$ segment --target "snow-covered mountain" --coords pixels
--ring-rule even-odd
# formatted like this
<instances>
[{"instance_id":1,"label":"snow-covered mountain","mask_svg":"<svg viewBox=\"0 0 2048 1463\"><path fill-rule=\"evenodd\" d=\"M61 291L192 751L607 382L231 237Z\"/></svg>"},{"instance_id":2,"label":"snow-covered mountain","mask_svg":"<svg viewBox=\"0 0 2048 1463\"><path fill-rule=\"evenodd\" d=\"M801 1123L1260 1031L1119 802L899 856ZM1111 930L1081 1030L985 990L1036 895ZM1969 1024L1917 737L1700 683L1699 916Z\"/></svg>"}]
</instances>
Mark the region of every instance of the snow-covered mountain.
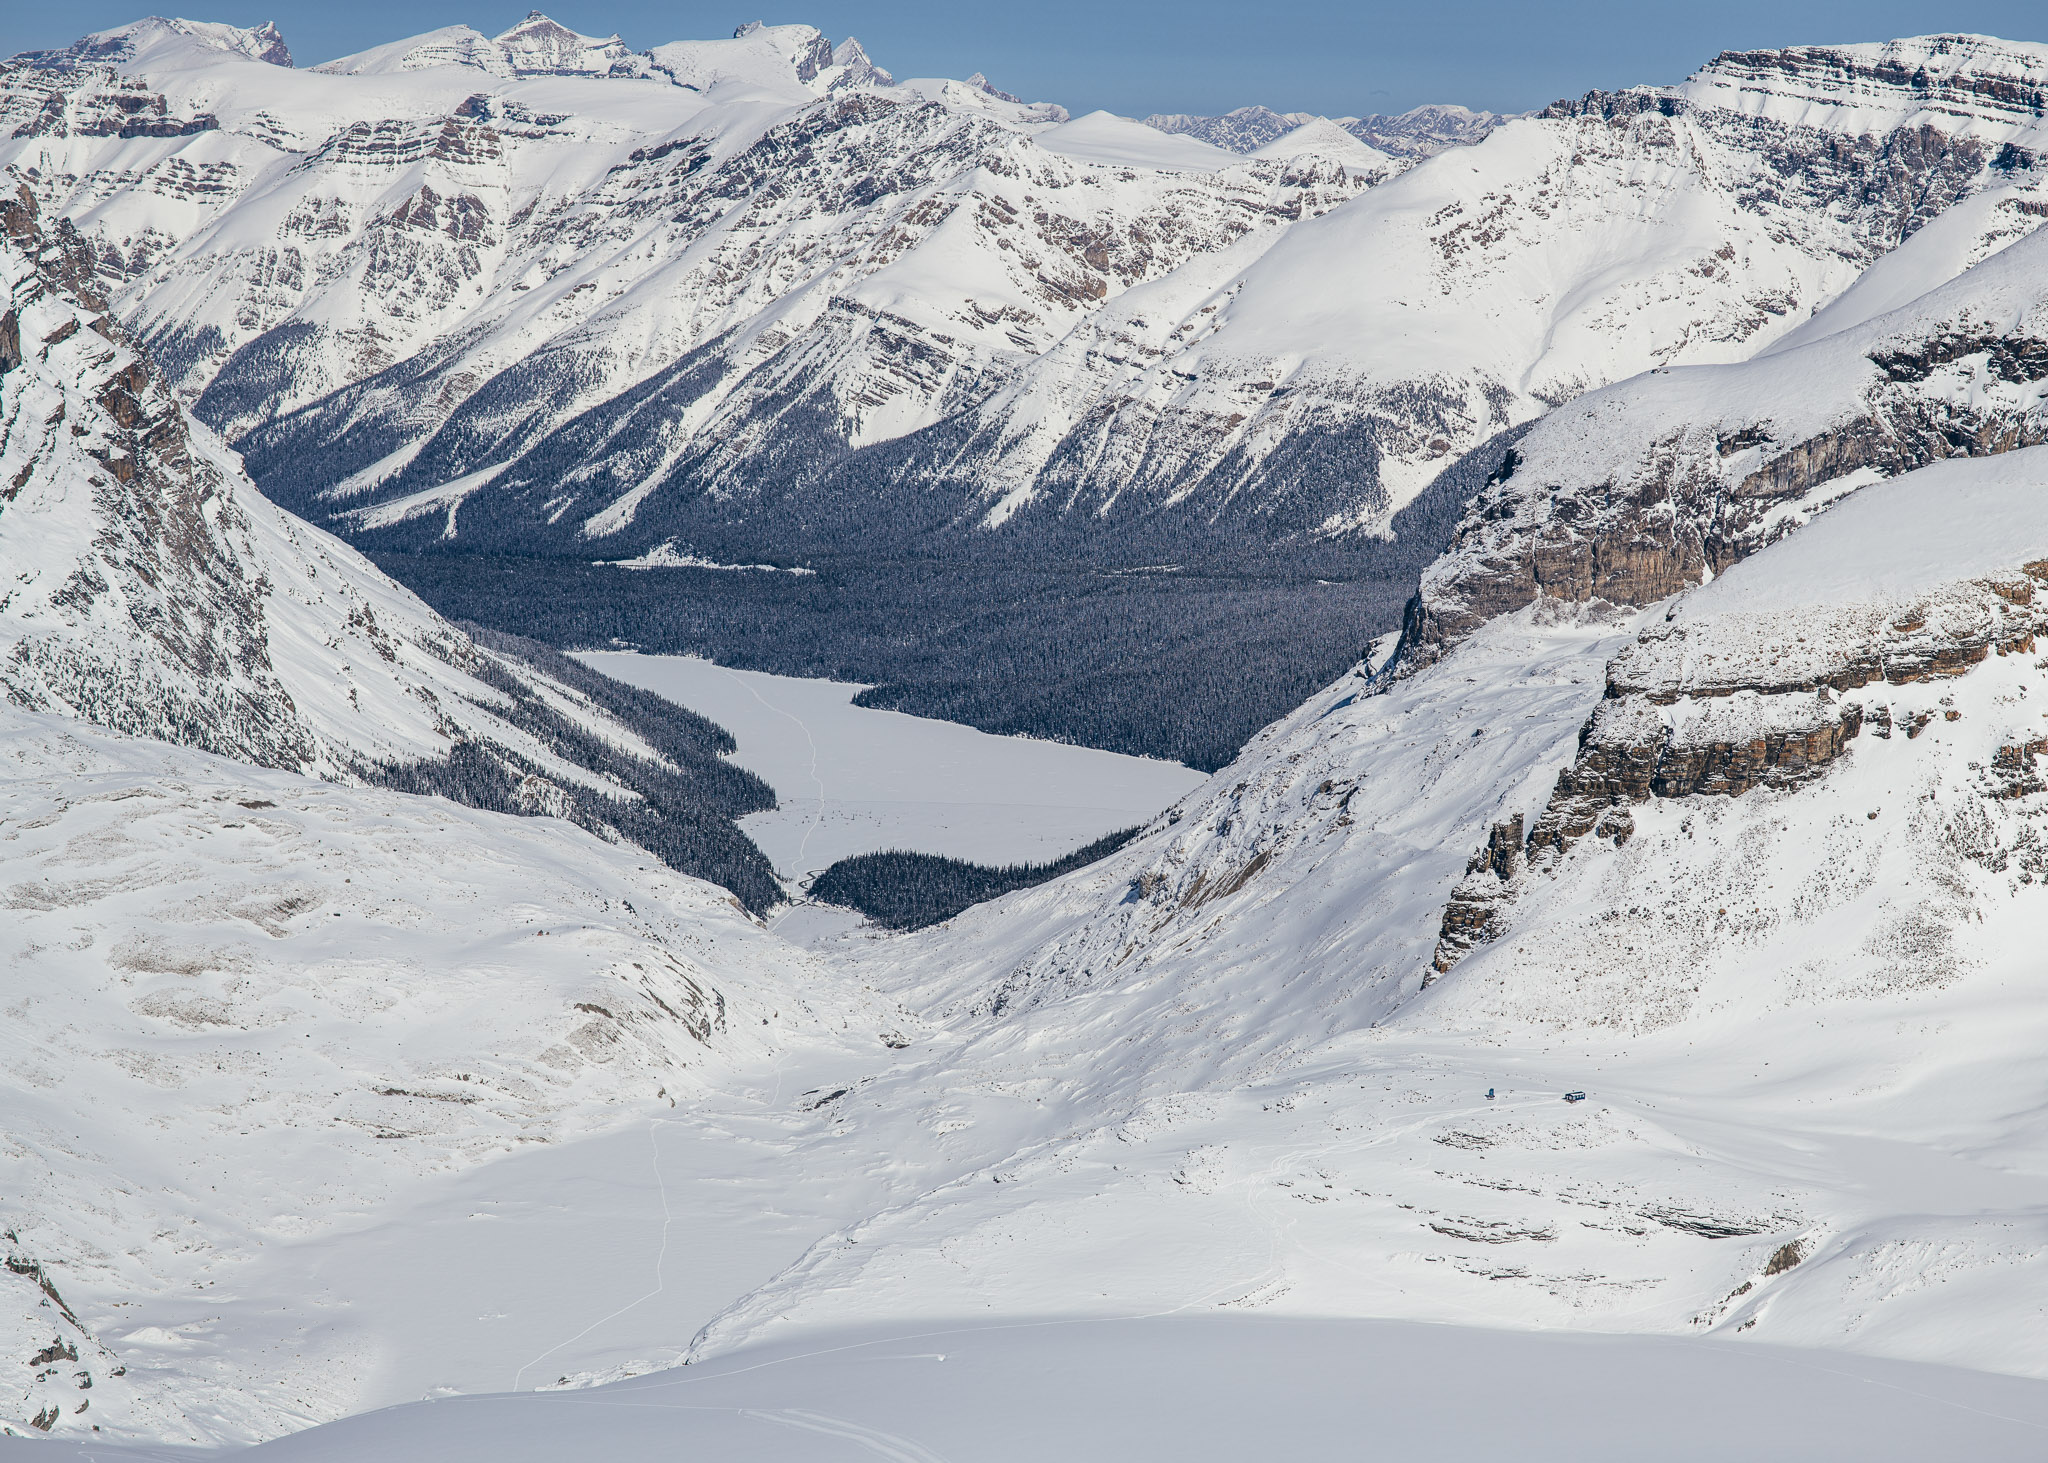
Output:
<instances>
[{"instance_id":1,"label":"snow-covered mountain","mask_svg":"<svg viewBox=\"0 0 2048 1463\"><path fill-rule=\"evenodd\" d=\"M1009 100L985 81L890 80L857 45L793 25L630 53L532 17L501 37L436 32L303 73L185 30L132 61L0 68L0 167L78 233L113 310L277 502L376 553L439 603L546 640L604 643L627 589L588 568L648 556L818 568L814 593L720 610L733 633L707 635L712 598L678 572L670 608L635 617L643 645L873 683L889 706L1211 766L1398 620L1417 565L1434 557L1471 482L1491 476L1513 433L1572 397L1652 368L1741 362L1777 346L1928 225L2011 189L2018 229L2038 183L2040 47L1960 36L1721 57L1678 86L1598 94L1487 128L1481 141L1437 151L1308 119L1245 154L1125 119ZM1051 583L1076 574L1185 573L1184 603L1134 603L1128 585ZM1329 589L1274 645L1265 598L1279 583ZM1187 652L1147 663L1128 629L1171 625ZM1256 704L1219 705L1216 668L1256 661L1271 672L1226 673ZM1020 663L1053 678L1022 707L1008 691ZM1480 123L1448 111L1409 118L1418 135ZM523 596L486 559L539 563ZM897 629L863 628L886 604Z\"/></svg>"},{"instance_id":2,"label":"snow-covered mountain","mask_svg":"<svg viewBox=\"0 0 2048 1463\"><path fill-rule=\"evenodd\" d=\"M1329 122L1382 153L1401 158L1423 158L1448 149L1475 144L1510 118L1494 112L1478 111L1454 104L1426 104L1402 113L1326 119L1311 113L1277 113L1262 106L1244 107L1216 117L1187 114L1155 114L1143 119L1147 125L1162 131L1191 136L1235 152L1252 153L1317 122Z\"/></svg>"},{"instance_id":3,"label":"snow-covered mountain","mask_svg":"<svg viewBox=\"0 0 2048 1463\"><path fill-rule=\"evenodd\" d=\"M519 654L488 648L448 623L342 543L282 512L249 485L236 456L186 413L116 324L64 287L87 272L68 234L45 230L30 194L0 211L0 551L0 687L14 706L78 717L117 732L171 741L263 766L329 778L438 790L485 807L566 814L617 838L622 831L684 867L731 884L759 909L778 897L772 873L730 819L773 803L764 785L718 760L731 742L708 724L681 719L662 731L619 712L632 695L565 664L550 673Z\"/></svg>"},{"instance_id":4,"label":"snow-covered mountain","mask_svg":"<svg viewBox=\"0 0 2048 1463\"><path fill-rule=\"evenodd\" d=\"M55 70L99 64L129 67L204 65L224 57L253 60L290 69L295 62L277 26L268 22L252 28L153 16L123 26L90 34L63 49L23 53L15 60Z\"/></svg>"},{"instance_id":5,"label":"snow-covered mountain","mask_svg":"<svg viewBox=\"0 0 2048 1463\"><path fill-rule=\"evenodd\" d=\"M529 1410L594 1454L693 1374L797 1355L841 1379L949 1363L941 1333L1196 1320L1267 1339L1327 1318L1696 1339L1765 1367L1824 1350L2037 1379L2048 1241L2047 1030L2035 955L2048 885L2048 333L2046 48L1961 36L1723 56L1679 87L1592 94L1411 164L1315 118L1240 150L1100 113L1071 119L965 82L892 82L854 44L783 26L636 54L535 17L500 38L449 30L295 74L250 33L153 21L5 73L15 198L0 215L0 683L0 881L8 1229L0 1337L24 1398L8 1426L148 1442L240 1442L430 1393L644 1382ZM991 540L1124 554L1206 530L1267 544L1369 537L1409 502L1456 532L1423 581L1400 650L1325 685L1109 858L906 938L859 930L806 955L630 845L668 743L630 706L539 648L446 624L353 552L258 496L178 393L232 431L275 491L367 538L677 561L716 545ZM901 1459L936 1456L925 1441L822 1414L816 1402L749 1416ZM477 756L503 799L582 820L512 819L381 789L464 785Z\"/></svg>"},{"instance_id":6,"label":"snow-covered mountain","mask_svg":"<svg viewBox=\"0 0 2048 1463\"><path fill-rule=\"evenodd\" d=\"M1643 605L1708 578L1858 487L1942 458L2000 453L2048 440L2048 318L2048 238L2035 233L2048 210L2039 190L2048 170L2014 163L1999 181L1937 219L1771 351L1746 363L1660 370L1575 400L1538 422L1470 508L1449 552L1428 570L1408 625L1407 659L1418 664L1476 624L1537 598Z\"/></svg>"},{"instance_id":7,"label":"snow-covered mountain","mask_svg":"<svg viewBox=\"0 0 2048 1463\"><path fill-rule=\"evenodd\" d=\"M888 85L862 53L797 26L627 55L534 17L499 38L442 31L298 75L251 64L243 47L77 68L14 66L1 101L23 123L0 157L91 242L115 306L274 493L368 541L644 551L664 543L796 552L856 536L894 544L1009 524L1012 537L1076 537L1108 554L1221 535L1229 542L1375 531L1456 455L1578 393L1652 366L1743 359L1776 342L1934 216L2019 173L2040 125L2023 97L2043 63L2037 49L1962 36L1721 58L1679 87L1598 95L1502 126L1447 111L1412 118L1414 129L1486 132L1389 180L1419 148L1346 150L1336 124L1292 125L1248 157L1103 116L1069 122L961 82ZM164 138L94 120L145 109Z\"/></svg>"}]
</instances>

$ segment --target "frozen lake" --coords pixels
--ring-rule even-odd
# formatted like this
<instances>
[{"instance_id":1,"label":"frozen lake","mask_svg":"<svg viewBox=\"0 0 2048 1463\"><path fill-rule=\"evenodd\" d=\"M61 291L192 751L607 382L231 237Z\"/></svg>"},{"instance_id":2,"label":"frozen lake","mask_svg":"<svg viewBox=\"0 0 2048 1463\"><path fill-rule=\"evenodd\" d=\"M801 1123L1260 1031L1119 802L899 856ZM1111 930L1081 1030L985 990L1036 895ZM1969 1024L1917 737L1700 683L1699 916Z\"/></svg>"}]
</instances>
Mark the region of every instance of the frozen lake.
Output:
<instances>
[{"instance_id":1,"label":"frozen lake","mask_svg":"<svg viewBox=\"0 0 2048 1463\"><path fill-rule=\"evenodd\" d=\"M1118 829L1146 821L1205 778L1178 764L1023 738L987 734L963 725L851 705L860 685L728 669L698 658L584 651L576 657L597 670L686 706L730 730L739 747L732 760L769 781L782 806L740 821L785 878L806 878L851 854L891 849L921 851L992 864L1048 861Z\"/></svg>"}]
</instances>

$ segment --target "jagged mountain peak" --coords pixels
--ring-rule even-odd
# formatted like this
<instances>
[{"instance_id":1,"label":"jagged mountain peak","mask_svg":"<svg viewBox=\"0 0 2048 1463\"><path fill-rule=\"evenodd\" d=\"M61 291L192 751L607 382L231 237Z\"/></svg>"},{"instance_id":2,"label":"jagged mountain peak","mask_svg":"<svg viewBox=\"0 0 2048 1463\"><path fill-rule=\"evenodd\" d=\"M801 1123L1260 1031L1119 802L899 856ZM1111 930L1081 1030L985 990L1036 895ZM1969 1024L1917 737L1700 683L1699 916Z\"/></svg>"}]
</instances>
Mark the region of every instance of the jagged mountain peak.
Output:
<instances>
[{"instance_id":1,"label":"jagged mountain peak","mask_svg":"<svg viewBox=\"0 0 2048 1463\"><path fill-rule=\"evenodd\" d=\"M832 50L833 63L840 71L839 85L870 85L887 86L893 84L894 78L891 73L875 64L856 38L849 36Z\"/></svg>"},{"instance_id":2,"label":"jagged mountain peak","mask_svg":"<svg viewBox=\"0 0 2048 1463\"><path fill-rule=\"evenodd\" d=\"M550 45L574 45L580 47L621 45L618 33L602 38L583 35L558 22L536 8L518 22L492 38L501 44L508 44L516 41L533 42Z\"/></svg>"},{"instance_id":3,"label":"jagged mountain peak","mask_svg":"<svg viewBox=\"0 0 2048 1463\"><path fill-rule=\"evenodd\" d=\"M976 71L965 80L965 85L997 99L1022 105L1022 99L1014 94L996 88L981 71Z\"/></svg>"},{"instance_id":4,"label":"jagged mountain peak","mask_svg":"<svg viewBox=\"0 0 2048 1463\"><path fill-rule=\"evenodd\" d=\"M122 26L88 34L67 48L25 53L17 59L42 66L63 67L94 64L161 65L238 58L289 68L294 64L291 53L274 21L245 29L221 23L152 16Z\"/></svg>"},{"instance_id":5,"label":"jagged mountain peak","mask_svg":"<svg viewBox=\"0 0 2048 1463\"><path fill-rule=\"evenodd\" d=\"M645 61L633 56L617 34L604 37L584 36L534 9L526 18L491 39L503 52L514 73L521 75L590 75L633 74L644 69Z\"/></svg>"}]
</instances>

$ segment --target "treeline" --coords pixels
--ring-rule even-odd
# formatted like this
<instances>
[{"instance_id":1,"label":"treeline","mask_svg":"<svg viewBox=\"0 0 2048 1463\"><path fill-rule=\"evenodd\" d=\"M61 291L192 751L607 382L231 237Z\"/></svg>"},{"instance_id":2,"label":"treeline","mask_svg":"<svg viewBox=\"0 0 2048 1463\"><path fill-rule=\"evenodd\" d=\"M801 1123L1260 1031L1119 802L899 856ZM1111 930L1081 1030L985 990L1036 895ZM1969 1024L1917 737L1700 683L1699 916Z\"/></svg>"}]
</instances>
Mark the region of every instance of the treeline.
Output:
<instances>
[{"instance_id":1,"label":"treeline","mask_svg":"<svg viewBox=\"0 0 2048 1463\"><path fill-rule=\"evenodd\" d=\"M1230 572L1134 572L1040 564L947 565L925 562L817 561L815 576L703 570L627 570L563 560L431 555L379 556L378 563L451 618L479 620L555 645L701 655L736 668L867 683L858 703L962 722L997 734L1016 734L1177 761L1208 772L1228 763L1250 735L1353 665L1368 640L1398 625L1413 576L1383 582Z\"/></svg>"},{"instance_id":2,"label":"treeline","mask_svg":"<svg viewBox=\"0 0 2048 1463\"><path fill-rule=\"evenodd\" d=\"M379 564L450 617L477 621L555 645L698 654L735 667L867 683L858 703L953 720L996 733L1025 735L1177 761L1208 772L1226 765L1253 734L1354 665L1366 642L1397 626L1422 569L1447 543L1469 496L1499 465L1515 434L1505 434L1451 468L1393 520L1392 538L1274 547L1249 543L1233 558L1171 557L1168 543L1147 543L1167 558L1119 563L1011 544L983 546L967 558L903 558L865 552L808 558L813 575L692 569L629 570L567 557L520 557L453 551L374 555Z\"/></svg>"},{"instance_id":3,"label":"treeline","mask_svg":"<svg viewBox=\"0 0 2048 1463\"><path fill-rule=\"evenodd\" d=\"M980 902L1049 881L1108 856L1133 839L1141 829L1133 827L1110 834L1058 860L1049 863L987 866L924 853L890 851L851 856L830 866L809 888L812 900L853 909L886 928L903 932L939 923Z\"/></svg>"},{"instance_id":4,"label":"treeline","mask_svg":"<svg viewBox=\"0 0 2048 1463\"><path fill-rule=\"evenodd\" d=\"M464 627L481 647L505 659L484 658L471 671L510 701L491 709L569 763L590 770L640 795L621 798L553 778L516 751L495 743L461 742L443 760L378 764L365 770L370 781L397 791L444 796L468 806L509 814L559 814L602 836L617 835L676 870L724 886L757 914L784 897L768 859L735 824L738 817L775 807L774 793L762 779L721 759L734 746L730 735L714 723L663 698L604 676L540 643L468 623ZM578 691L661 753L668 765L626 753L551 706L521 677L522 665Z\"/></svg>"}]
</instances>

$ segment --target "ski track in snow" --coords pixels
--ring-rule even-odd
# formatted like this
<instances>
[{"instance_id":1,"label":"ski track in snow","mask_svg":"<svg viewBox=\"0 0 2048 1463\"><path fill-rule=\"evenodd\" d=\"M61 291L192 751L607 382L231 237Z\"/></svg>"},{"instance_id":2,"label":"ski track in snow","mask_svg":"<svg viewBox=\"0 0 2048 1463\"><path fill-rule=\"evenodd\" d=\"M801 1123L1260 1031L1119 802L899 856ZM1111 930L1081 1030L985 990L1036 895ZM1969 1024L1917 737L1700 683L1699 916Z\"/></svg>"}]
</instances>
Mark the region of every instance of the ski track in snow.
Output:
<instances>
[{"instance_id":1,"label":"ski track in snow","mask_svg":"<svg viewBox=\"0 0 2048 1463\"><path fill-rule=\"evenodd\" d=\"M524 1364L514 1375L510 1390L518 1392L525 1373L546 1359L584 1339L599 1329L662 1294L666 1288L665 1267L673 1216L667 1185L662 1170L658 1133L661 1126L674 1120L654 1118L649 1120L648 1132L651 1150L651 1167L661 1196L663 1219L655 1263L653 1288L634 1300L592 1323Z\"/></svg>"},{"instance_id":2,"label":"ski track in snow","mask_svg":"<svg viewBox=\"0 0 2048 1463\"><path fill-rule=\"evenodd\" d=\"M792 712L767 700L756 686L731 672L730 668L719 666L719 670L731 681L747 690L763 707L796 724L803 733L809 750L809 773L817 792L817 805L812 819L799 846L798 865L802 871L799 877L807 881L823 870L810 870L805 862L808 846L823 817L826 797L824 784L818 772L818 752L816 742L808 725Z\"/></svg>"},{"instance_id":3,"label":"ski track in snow","mask_svg":"<svg viewBox=\"0 0 2048 1463\"><path fill-rule=\"evenodd\" d=\"M785 1426L848 1440L890 1463L948 1463L942 1456L900 1436L861 1426L844 1420L792 1409L757 1410L740 1408L741 1415L762 1417Z\"/></svg>"}]
</instances>

